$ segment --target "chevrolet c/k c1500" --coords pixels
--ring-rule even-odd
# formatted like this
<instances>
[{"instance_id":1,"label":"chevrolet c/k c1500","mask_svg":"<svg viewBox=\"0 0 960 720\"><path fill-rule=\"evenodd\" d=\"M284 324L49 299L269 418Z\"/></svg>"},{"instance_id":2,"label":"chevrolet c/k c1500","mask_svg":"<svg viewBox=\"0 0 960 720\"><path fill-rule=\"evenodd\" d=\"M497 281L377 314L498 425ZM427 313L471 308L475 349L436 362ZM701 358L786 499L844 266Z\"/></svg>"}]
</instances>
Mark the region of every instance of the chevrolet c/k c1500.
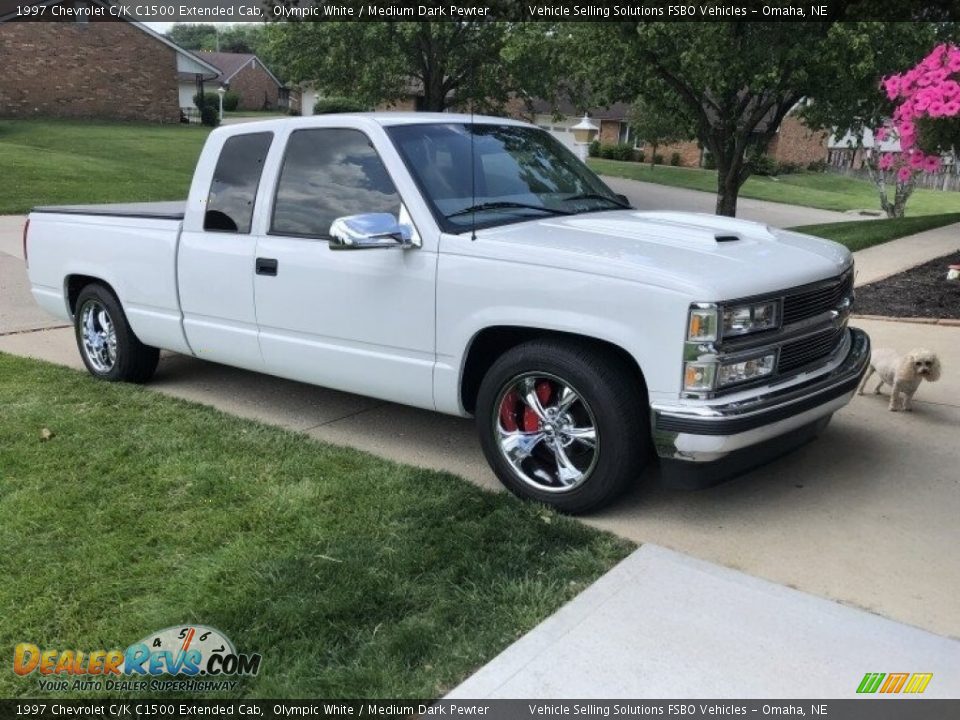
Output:
<instances>
[{"instance_id":1,"label":"chevrolet c/k c1500","mask_svg":"<svg viewBox=\"0 0 960 720\"><path fill-rule=\"evenodd\" d=\"M78 347L89 372L103 380L148 381L157 366L160 348L250 370L475 419L483 451L499 478L511 491L570 512L584 512L611 500L658 457L664 482L687 486L707 485L809 440L849 401L869 361L869 339L847 325L853 297L853 261L846 248L813 237L725 217L632 209L549 133L515 120L449 114L382 113L271 120L219 128L206 141L186 203L40 207L30 214L23 240L33 295L43 308L75 324Z\"/></svg>"}]
</instances>

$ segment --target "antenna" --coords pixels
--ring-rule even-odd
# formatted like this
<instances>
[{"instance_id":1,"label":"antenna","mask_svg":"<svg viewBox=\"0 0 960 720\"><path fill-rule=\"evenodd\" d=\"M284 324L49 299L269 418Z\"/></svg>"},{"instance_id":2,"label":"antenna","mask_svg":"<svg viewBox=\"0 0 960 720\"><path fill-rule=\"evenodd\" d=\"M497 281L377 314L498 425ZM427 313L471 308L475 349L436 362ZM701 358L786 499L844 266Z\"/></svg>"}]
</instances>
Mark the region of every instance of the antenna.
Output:
<instances>
[{"instance_id":1,"label":"antenna","mask_svg":"<svg viewBox=\"0 0 960 720\"><path fill-rule=\"evenodd\" d=\"M470 139L471 206L473 210L471 217L471 241L476 241L476 181L475 170L474 133L475 129L474 124L474 108L476 89L475 80L476 64L471 61L471 66L470 81L471 85L470 106L470 125L469 129Z\"/></svg>"}]
</instances>

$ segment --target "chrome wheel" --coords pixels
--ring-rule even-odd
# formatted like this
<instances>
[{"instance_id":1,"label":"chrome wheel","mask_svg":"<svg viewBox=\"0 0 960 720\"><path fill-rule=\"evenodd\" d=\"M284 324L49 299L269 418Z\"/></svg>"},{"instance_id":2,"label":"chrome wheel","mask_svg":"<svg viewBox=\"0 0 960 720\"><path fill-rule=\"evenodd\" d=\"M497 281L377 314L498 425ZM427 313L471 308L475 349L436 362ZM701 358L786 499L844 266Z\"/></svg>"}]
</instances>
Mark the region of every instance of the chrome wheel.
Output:
<instances>
[{"instance_id":1,"label":"chrome wheel","mask_svg":"<svg viewBox=\"0 0 960 720\"><path fill-rule=\"evenodd\" d=\"M85 357L89 364L97 373L104 374L109 373L115 366L117 359L117 341L116 328L110 315L105 306L97 300L91 299L84 303L80 311L80 321L82 337L82 346Z\"/></svg>"},{"instance_id":2,"label":"chrome wheel","mask_svg":"<svg viewBox=\"0 0 960 720\"><path fill-rule=\"evenodd\" d=\"M599 457L599 436L593 411L580 393L567 382L556 376L545 373L527 373L511 379L501 390L494 406L497 410L492 422L499 449L518 478L528 485L542 491L561 493L571 491L583 484L591 475Z\"/></svg>"}]
</instances>

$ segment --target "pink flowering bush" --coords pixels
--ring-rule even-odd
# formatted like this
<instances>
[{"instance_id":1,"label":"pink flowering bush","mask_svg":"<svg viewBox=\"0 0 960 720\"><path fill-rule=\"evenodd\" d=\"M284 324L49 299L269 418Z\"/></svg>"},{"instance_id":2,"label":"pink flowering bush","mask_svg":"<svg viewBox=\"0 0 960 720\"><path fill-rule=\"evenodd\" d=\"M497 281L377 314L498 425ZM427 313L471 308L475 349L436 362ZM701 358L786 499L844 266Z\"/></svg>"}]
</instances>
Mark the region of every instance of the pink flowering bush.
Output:
<instances>
[{"instance_id":1,"label":"pink flowering bush","mask_svg":"<svg viewBox=\"0 0 960 720\"><path fill-rule=\"evenodd\" d=\"M886 152L874 157L875 167L881 173L876 180L881 192L881 204L891 218L902 216L906 200L912 192L915 176L920 173L936 173L942 168L942 153L952 153L960 140L960 47L944 44L937 46L915 67L903 73L883 78L882 85L888 99L896 104L889 123L875 131L875 137L878 142L893 138L899 139L900 152ZM887 172L896 179L896 197L892 206L887 202L885 184Z\"/></svg>"},{"instance_id":2,"label":"pink flowering bush","mask_svg":"<svg viewBox=\"0 0 960 720\"><path fill-rule=\"evenodd\" d=\"M915 67L901 74L884 78L883 83L888 99L896 103L890 125L899 137L902 151L910 156L910 166L932 172L938 170L941 153L953 151L953 147L937 141L943 138L942 130L952 131L956 124L955 119L960 113L960 48L952 45L943 44L937 46Z\"/></svg>"}]
</instances>

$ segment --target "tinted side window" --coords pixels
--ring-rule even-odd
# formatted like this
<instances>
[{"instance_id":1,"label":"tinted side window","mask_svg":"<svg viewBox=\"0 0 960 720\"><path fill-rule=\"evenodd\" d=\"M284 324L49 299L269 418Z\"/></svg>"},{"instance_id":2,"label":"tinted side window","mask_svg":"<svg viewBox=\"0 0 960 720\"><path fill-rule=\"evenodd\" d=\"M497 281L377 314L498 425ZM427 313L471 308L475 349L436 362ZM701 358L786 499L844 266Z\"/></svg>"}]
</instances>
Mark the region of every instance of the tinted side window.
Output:
<instances>
[{"instance_id":1,"label":"tinted side window","mask_svg":"<svg viewBox=\"0 0 960 720\"><path fill-rule=\"evenodd\" d=\"M214 172L204 219L204 230L249 234L257 190L267 154L273 137L273 133L255 133L230 137L224 144Z\"/></svg>"},{"instance_id":2,"label":"tinted side window","mask_svg":"<svg viewBox=\"0 0 960 720\"><path fill-rule=\"evenodd\" d=\"M398 215L400 208L400 198L382 162L366 136L361 131L345 129L312 129L294 131L289 138L277 190L273 213L271 233L327 238L332 221L339 217L354 214L384 212Z\"/></svg>"}]
</instances>

